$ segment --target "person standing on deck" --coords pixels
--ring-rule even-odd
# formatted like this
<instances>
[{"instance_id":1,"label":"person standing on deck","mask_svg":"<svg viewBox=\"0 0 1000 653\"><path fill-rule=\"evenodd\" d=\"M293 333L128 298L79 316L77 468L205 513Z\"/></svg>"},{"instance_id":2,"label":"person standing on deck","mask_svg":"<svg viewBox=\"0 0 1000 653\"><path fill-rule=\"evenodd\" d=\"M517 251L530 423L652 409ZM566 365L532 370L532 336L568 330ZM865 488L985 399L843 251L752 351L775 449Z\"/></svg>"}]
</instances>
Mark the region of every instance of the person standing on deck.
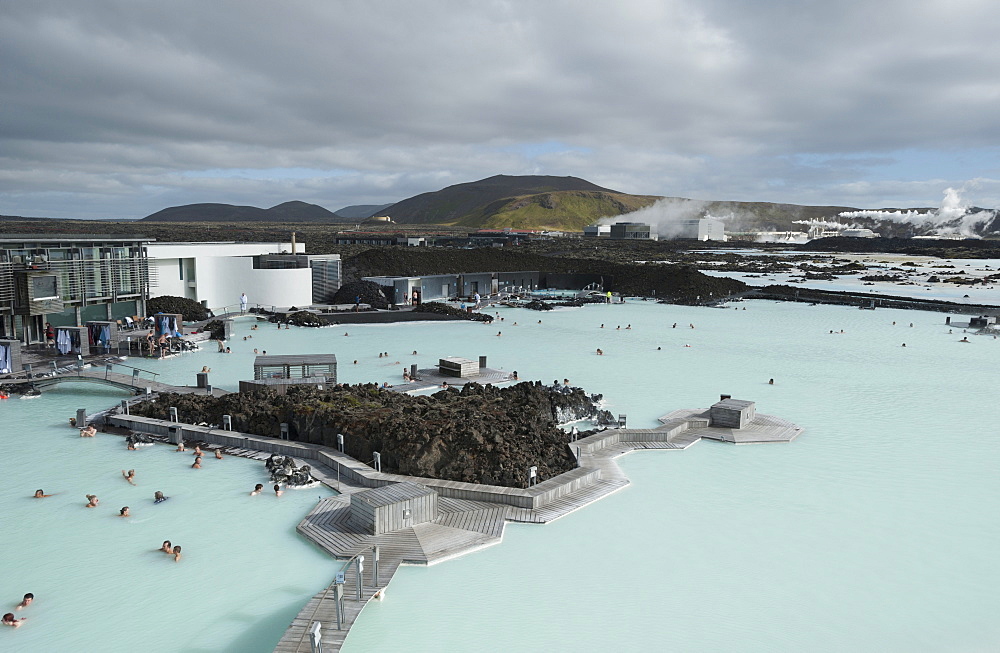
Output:
<instances>
[{"instance_id":1,"label":"person standing on deck","mask_svg":"<svg viewBox=\"0 0 1000 653\"><path fill-rule=\"evenodd\" d=\"M481 300L481 296L477 291L474 296L476 308L480 307Z\"/></svg>"},{"instance_id":2,"label":"person standing on deck","mask_svg":"<svg viewBox=\"0 0 1000 653\"><path fill-rule=\"evenodd\" d=\"M240 304L241 314L246 313L248 301L247 295L243 292L240 298Z\"/></svg>"}]
</instances>

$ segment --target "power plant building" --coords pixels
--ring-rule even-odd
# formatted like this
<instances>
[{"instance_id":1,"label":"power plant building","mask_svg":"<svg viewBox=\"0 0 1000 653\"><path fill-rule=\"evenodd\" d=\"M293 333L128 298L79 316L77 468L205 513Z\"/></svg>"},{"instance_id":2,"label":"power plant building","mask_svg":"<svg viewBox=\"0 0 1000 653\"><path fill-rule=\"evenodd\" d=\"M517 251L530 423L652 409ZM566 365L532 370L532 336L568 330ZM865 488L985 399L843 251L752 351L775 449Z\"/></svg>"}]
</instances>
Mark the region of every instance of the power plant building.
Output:
<instances>
[{"instance_id":1,"label":"power plant building","mask_svg":"<svg viewBox=\"0 0 1000 653\"><path fill-rule=\"evenodd\" d=\"M611 225L610 230L610 238L613 240L657 240L657 235L655 230L650 224L634 222L619 222Z\"/></svg>"}]
</instances>

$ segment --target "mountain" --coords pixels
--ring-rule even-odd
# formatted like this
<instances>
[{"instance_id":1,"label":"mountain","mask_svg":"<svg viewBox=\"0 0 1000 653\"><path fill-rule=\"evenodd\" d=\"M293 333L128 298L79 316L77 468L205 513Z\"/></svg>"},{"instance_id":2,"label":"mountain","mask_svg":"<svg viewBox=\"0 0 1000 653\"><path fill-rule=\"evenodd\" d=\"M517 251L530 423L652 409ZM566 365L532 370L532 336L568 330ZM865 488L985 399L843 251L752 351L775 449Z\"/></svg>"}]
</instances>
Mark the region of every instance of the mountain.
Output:
<instances>
[{"instance_id":1,"label":"mountain","mask_svg":"<svg viewBox=\"0 0 1000 653\"><path fill-rule=\"evenodd\" d=\"M400 201L381 212L391 217L395 222L403 224L461 224L467 226L479 226L490 221L494 214L508 202L534 195L571 191L601 192L614 194L618 193L575 177L498 175L477 181L454 185L438 191L425 193ZM558 226L563 222L560 210L550 211L549 226Z\"/></svg>"},{"instance_id":2,"label":"mountain","mask_svg":"<svg viewBox=\"0 0 1000 653\"><path fill-rule=\"evenodd\" d=\"M391 204L381 204L379 205L353 205L341 208L335 211L336 215L349 220L359 220L368 218L373 216L380 215L383 210L393 205Z\"/></svg>"},{"instance_id":3,"label":"mountain","mask_svg":"<svg viewBox=\"0 0 1000 653\"><path fill-rule=\"evenodd\" d=\"M482 228L552 229L572 231L582 231L584 227L603 217L624 215L653 204L659 198L655 196L644 196L604 191L567 190L533 194L497 200L468 214L455 223L459 225Z\"/></svg>"},{"instance_id":4,"label":"mountain","mask_svg":"<svg viewBox=\"0 0 1000 653\"><path fill-rule=\"evenodd\" d=\"M267 209L250 206L244 206L216 203L200 203L166 208L145 217L140 221L161 222L320 222L344 222L348 220L320 206L299 201L289 201Z\"/></svg>"}]
</instances>

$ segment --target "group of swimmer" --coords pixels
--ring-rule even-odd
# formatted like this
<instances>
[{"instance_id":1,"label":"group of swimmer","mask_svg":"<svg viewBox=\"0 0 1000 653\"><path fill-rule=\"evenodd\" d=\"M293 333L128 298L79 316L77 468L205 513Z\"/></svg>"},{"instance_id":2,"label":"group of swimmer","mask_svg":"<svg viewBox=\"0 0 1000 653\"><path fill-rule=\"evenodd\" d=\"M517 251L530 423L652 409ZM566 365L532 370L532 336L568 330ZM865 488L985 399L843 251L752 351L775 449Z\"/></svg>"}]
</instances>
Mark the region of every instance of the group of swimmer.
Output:
<instances>
[{"instance_id":1,"label":"group of swimmer","mask_svg":"<svg viewBox=\"0 0 1000 653\"><path fill-rule=\"evenodd\" d=\"M13 627L20 627L26 619L26 617L19 619L15 617L14 613L10 612L3 615L2 620L2 625ZM26 593L23 597L22 601L15 606L15 610L19 611L27 607L33 603L34 599L33 593Z\"/></svg>"},{"instance_id":2,"label":"group of swimmer","mask_svg":"<svg viewBox=\"0 0 1000 653\"><path fill-rule=\"evenodd\" d=\"M190 467L196 469L201 469L203 460L204 453L198 443L192 453L194 460ZM223 456L221 448L212 449L215 459L222 460ZM186 452L187 450L183 441L180 442L175 450L177 452Z\"/></svg>"},{"instance_id":3,"label":"group of swimmer","mask_svg":"<svg viewBox=\"0 0 1000 653\"><path fill-rule=\"evenodd\" d=\"M263 489L263 484L258 483L255 486L253 491L251 491L250 496L256 496L262 493ZM276 496L280 496L283 494L283 490L281 489L279 484L273 484L273 490Z\"/></svg>"},{"instance_id":4,"label":"group of swimmer","mask_svg":"<svg viewBox=\"0 0 1000 653\"><path fill-rule=\"evenodd\" d=\"M174 556L174 562L180 562L182 547L179 545L172 545L171 541L165 540L158 551L161 551Z\"/></svg>"}]
</instances>

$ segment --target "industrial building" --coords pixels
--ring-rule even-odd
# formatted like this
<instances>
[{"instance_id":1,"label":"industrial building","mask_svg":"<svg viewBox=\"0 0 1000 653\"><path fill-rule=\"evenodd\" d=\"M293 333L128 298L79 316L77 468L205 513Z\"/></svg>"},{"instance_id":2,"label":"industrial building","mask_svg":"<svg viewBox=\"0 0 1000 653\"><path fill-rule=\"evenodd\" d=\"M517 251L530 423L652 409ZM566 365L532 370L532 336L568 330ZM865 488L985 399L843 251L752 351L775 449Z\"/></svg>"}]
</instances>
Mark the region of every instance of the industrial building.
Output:
<instances>
[{"instance_id":1,"label":"industrial building","mask_svg":"<svg viewBox=\"0 0 1000 653\"><path fill-rule=\"evenodd\" d=\"M620 222L610 225L610 238L613 240L650 240L648 239L657 240L657 235L655 229L648 224L633 222Z\"/></svg>"},{"instance_id":2,"label":"industrial building","mask_svg":"<svg viewBox=\"0 0 1000 653\"><path fill-rule=\"evenodd\" d=\"M713 241L724 242L726 239L724 225L722 220L715 218L706 217L697 219L686 219L678 221L679 226L679 230L673 238L682 239L694 239L702 241Z\"/></svg>"}]
</instances>

